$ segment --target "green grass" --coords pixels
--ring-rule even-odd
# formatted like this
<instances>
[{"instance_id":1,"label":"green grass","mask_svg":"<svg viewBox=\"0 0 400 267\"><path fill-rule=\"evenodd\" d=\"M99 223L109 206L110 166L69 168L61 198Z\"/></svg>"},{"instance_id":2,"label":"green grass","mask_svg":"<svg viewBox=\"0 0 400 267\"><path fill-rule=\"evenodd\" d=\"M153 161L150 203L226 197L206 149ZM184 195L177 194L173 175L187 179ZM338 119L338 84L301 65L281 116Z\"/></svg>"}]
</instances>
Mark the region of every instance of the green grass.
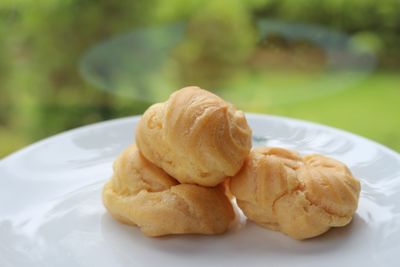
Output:
<instances>
[{"instance_id":1,"label":"green grass","mask_svg":"<svg viewBox=\"0 0 400 267\"><path fill-rule=\"evenodd\" d=\"M272 107L268 110L256 110L254 111L264 112L312 121L343 129L371 139L383 144L395 150L400 151L400 75L397 73L386 73L382 72L373 74L368 77L364 80L354 85L347 89L328 96L318 98L304 102L290 104L283 106Z\"/></svg>"}]
</instances>

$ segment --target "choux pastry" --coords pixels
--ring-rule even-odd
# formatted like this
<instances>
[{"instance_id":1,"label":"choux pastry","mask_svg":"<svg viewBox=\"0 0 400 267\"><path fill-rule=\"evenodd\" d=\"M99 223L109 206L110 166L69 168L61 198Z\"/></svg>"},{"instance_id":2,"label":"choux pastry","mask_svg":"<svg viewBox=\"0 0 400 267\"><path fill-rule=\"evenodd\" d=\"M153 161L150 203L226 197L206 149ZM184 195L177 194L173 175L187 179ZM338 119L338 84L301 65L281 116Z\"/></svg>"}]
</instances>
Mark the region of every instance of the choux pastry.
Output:
<instances>
[{"instance_id":1,"label":"choux pastry","mask_svg":"<svg viewBox=\"0 0 400 267\"><path fill-rule=\"evenodd\" d=\"M144 234L148 236L159 236L171 234L182 234L186 233L201 234L217 234L225 232L235 217L232 206L221 187L207 188L190 184L180 184L166 173L143 157L135 145L130 145L118 158L113 165L114 173L110 181L103 188L103 203L112 216L123 223L139 226Z\"/></svg>"},{"instance_id":2,"label":"choux pastry","mask_svg":"<svg viewBox=\"0 0 400 267\"><path fill-rule=\"evenodd\" d=\"M153 105L146 111L136 127L136 143L144 157L176 179L181 183L188 183L206 186L215 186L224 181L225 177L235 175L241 167L251 148L251 132L243 112L237 110L233 105L226 102L217 96L198 87L191 86L179 90L172 94L166 102Z\"/></svg>"},{"instance_id":3,"label":"choux pastry","mask_svg":"<svg viewBox=\"0 0 400 267\"><path fill-rule=\"evenodd\" d=\"M331 227L338 227L348 224L357 208L360 189L360 183L343 163L321 155L310 155L303 157L292 151L280 148L265 147L253 149L247 158L241 171L230 180L230 190L237 200L238 205L249 219L267 228L280 231L296 239L304 239L317 236L325 232Z\"/></svg>"}]
</instances>

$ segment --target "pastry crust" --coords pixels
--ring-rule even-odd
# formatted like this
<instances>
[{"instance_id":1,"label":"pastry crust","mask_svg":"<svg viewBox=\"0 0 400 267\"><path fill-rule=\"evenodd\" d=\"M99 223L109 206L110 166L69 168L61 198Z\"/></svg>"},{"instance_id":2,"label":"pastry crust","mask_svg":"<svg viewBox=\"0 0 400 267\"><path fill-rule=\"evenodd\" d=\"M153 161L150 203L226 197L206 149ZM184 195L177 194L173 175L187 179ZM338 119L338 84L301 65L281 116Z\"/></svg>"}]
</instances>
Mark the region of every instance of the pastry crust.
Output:
<instances>
[{"instance_id":1,"label":"pastry crust","mask_svg":"<svg viewBox=\"0 0 400 267\"><path fill-rule=\"evenodd\" d=\"M225 177L235 175L240 169L251 148L251 131L243 113L217 96L198 87L190 86L174 92L166 102L153 105L145 112L136 129L136 142L142 154L151 162L161 168L181 183L188 183L206 186L215 186L223 181Z\"/></svg>"},{"instance_id":2,"label":"pastry crust","mask_svg":"<svg viewBox=\"0 0 400 267\"><path fill-rule=\"evenodd\" d=\"M357 208L360 189L360 183L343 163L324 156L315 154L302 157L295 152L280 148L265 147L252 150L246 160L242 169L236 176L231 178L230 187L231 191L236 198L238 205L249 219L269 229L281 231L296 239L304 239L317 236L325 232L331 227L343 226L349 223Z\"/></svg>"},{"instance_id":3,"label":"pastry crust","mask_svg":"<svg viewBox=\"0 0 400 267\"><path fill-rule=\"evenodd\" d=\"M110 181L105 184L103 191L103 201L105 206L114 218L124 223L139 226L144 234L148 236L156 236L191 233L196 234L219 234L225 232L235 217L232 206L221 187L207 188L196 185L180 184L161 169L157 167L142 156L136 146L132 145L123 152L114 163L114 173Z\"/></svg>"}]
</instances>

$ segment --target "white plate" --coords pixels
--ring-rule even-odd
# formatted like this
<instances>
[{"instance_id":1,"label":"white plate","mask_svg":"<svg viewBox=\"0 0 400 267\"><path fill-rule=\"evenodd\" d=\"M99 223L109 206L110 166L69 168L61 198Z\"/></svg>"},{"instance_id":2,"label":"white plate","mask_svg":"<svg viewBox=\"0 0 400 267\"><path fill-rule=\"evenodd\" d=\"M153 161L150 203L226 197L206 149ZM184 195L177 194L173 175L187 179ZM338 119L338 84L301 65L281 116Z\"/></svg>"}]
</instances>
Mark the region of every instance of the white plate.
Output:
<instances>
[{"instance_id":1,"label":"white plate","mask_svg":"<svg viewBox=\"0 0 400 267\"><path fill-rule=\"evenodd\" d=\"M0 161L0 267L37 266L192 266L399 266L400 244L400 156L389 149L360 137L331 128L306 122L283 118L249 114L248 120L253 130L256 145L266 145L280 146L298 150L302 153L316 152L332 156L348 164L352 171L362 182L362 191L359 207L352 223L346 227L333 229L323 236L305 241L296 241L278 232L269 231L249 222L243 224L221 236L198 236L192 235L157 238L147 238L136 228L123 225L115 221L106 213L101 201L101 188L111 174L111 163L120 152L134 140L133 133L138 117L115 120L84 127L64 133L35 144Z\"/></svg>"}]
</instances>

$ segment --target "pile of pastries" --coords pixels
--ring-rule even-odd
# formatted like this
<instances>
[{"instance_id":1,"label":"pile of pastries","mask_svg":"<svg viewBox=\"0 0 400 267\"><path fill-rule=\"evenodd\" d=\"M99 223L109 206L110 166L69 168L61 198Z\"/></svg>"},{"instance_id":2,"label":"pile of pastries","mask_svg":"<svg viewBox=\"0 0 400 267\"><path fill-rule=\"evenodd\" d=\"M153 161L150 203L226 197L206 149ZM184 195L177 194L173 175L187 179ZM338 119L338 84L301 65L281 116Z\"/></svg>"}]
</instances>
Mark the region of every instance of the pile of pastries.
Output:
<instances>
[{"instance_id":1,"label":"pile of pastries","mask_svg":"<svg viewBox=\"0 0 400 267\"><path fill-rule=\"evenodd\" d=\"M144 113L136 128L136 144L132 144L118 157L113 166L113 176L105 185L103 191L103 202L110 214L116 219L127 224L138 226L146 236L159 236L173 234L220 234L228 230L236 216L232 202L236 200L237 206L241 209L248 219L266 228L282 232L296 239L304 239L318 236L333 227L343 226L349 223L357 208L360 189L360 183L343 163L327 157L315 154L303 156L295 152L283 148L265 147L252 148L252 132L246 120L244 113L214 94L200 88L192 86L184 88L173 93L166 102L154 104Z\"/></svg>"}]
</instances>

